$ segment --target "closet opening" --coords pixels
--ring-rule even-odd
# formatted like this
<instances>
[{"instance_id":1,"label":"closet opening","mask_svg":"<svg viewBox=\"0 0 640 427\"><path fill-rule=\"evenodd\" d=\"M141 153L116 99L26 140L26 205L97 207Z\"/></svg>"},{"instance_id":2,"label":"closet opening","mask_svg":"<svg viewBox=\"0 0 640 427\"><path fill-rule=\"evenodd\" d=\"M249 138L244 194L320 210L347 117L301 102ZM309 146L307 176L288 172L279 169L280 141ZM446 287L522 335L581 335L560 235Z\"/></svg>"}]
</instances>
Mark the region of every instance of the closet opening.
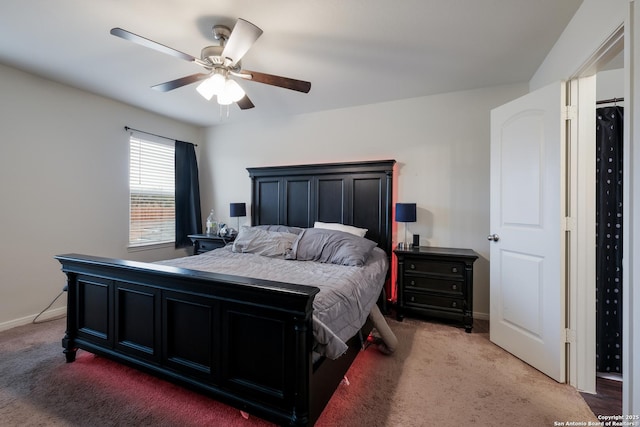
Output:
<instances>
[{"instance_id":1,"label":"closet opening","mask_svg":"<svg viewBox=\"0 0 640 427\"><path fill-rule=\"evenodd\" d=\"M596 248L595 272L596 334L595 338L596 400L589 403L596 412L598 405L604 405L601 410L622 414L623 337L623 243L624 218L623 214L624 202L623 198L624 124L624 72L621 57L610 62L604 70L599 71L596 75L595 137L595 227Z\"/></svg>"},{"instance_id":2,"label":"closet opening","mask_svg":"<svg viewBox=\"0 0 640 427\"><path fill-rule=\"evenodd\" d=\"M622 381L622 280L623 220L623 149L624 101L621 97L597 101L596 112L596 372L597 376Z\"/></svg>"}]
</instances>

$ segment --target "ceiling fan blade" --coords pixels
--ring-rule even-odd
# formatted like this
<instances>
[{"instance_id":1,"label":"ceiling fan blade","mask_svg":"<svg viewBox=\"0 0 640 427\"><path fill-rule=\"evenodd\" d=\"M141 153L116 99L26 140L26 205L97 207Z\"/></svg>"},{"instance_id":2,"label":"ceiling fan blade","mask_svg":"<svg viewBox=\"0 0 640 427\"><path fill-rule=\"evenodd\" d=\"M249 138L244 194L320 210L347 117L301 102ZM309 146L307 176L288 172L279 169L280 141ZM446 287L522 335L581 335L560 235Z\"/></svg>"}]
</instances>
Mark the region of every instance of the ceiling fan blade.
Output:
<instances>
[{"instance_id":1,"label":"ceiling fan blade","mask_svg":"<svg viewBox=\"0 0 640 427\"><path fill-rule=\"evenodd\" d=\"M271 85L306 93L310 91L311 86L310 82L289 78L273 75L247 70L242 70L240 74L235 74L245 79Z\"/></svg>"},{"instance_id":2,"label":"ceiling fan blade","mask_svg":"<svg viewBox=\"0 0 640 427\"><path fill-rule=\"evenodd\" d=\"M256 107L248 97L246 94L243 98L238 101L237 100L237 104L240 108L242 110L250 109Z\"/></svg>"},{"instance_id":3,"label":"ceiling fan blade","mask_svg":"<svg viewBox=\"0 0 640 427\"><path fill-rule=\"evenodd\" d=\"M121 28L111 28L110 34L138 44L157 51L191 62L200 63L200 59L186 53L174 49L151 40L135 34Z\"/></svg>"},{"instance_id":4,"label":"ceiling fan blade","mask_svg":"<svg viewBox=\"0 0 640 427\"><path fill-rule=\"evenodd\" d=\"M261 35L264 32L258 27L248 21L239 18L236 23L227 41L221 56L230 60L232 64L237 64L255 42Z\"/></svg>"},{"instance_id":5,"label":"ceiling fan blade","mask_svg":"<svg viewBox=\"0 0 640 427\"><path fill-rule=\"evenodd\" d=\"M152 89L162 92L167 92L177 88L197 82L208 78L211 74L203 73L198 73L167 82L152 86Z\"/></svg>"}]
</instances>

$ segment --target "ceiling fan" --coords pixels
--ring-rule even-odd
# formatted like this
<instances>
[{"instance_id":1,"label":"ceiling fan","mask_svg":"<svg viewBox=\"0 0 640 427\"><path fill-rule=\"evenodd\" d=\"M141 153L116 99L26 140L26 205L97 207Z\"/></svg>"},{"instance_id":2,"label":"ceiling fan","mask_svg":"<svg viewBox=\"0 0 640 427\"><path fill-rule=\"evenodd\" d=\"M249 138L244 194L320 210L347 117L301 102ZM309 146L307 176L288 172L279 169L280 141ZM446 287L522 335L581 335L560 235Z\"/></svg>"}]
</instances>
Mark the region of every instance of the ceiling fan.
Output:
<instances>
[{"instance_id":1,"label":"ceiling fan","mask_svg":"<svg viewBox=\"0 0 640 427\"><path fill-rule=\"evenodd\" d=\"M113 35L189 62L193 62L203 67L208 72L195 74L152 86L156 91L167 92L197 82L201 82L197 89L202 96L209 100L216 94L219 105L228 105L234 102L242 109L254 108L254 105L237 82L232 77L248 80L280 87L305 93L309 92L311 86L310 82L242 69L241 59L264 31L248 21L238 18L233 30L223 25L213 25L213 37L219 41L219 45L203 47L200 58L174 49L120 28L114 28L109 32Z\"/></svg>"}]
</instances>

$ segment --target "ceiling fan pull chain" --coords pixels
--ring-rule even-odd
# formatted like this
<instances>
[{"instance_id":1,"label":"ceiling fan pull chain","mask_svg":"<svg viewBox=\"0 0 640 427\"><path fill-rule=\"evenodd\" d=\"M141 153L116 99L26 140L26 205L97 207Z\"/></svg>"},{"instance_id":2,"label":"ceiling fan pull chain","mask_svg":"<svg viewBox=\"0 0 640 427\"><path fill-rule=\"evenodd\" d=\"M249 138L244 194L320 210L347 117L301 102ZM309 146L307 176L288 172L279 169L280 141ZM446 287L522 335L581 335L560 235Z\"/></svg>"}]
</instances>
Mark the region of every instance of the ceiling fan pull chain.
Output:
<instances>
[{"instance_id":1,"label":"ceiling fan pull chain","mask_svg":"<svg viewBox=\"0 0 640 427\"><path fill-rule=\"evenodd\" d=\"M225 105L219 104L219 118L220 120L224 120L229 118L229 105Z\"/></svg>"}]
</instances>

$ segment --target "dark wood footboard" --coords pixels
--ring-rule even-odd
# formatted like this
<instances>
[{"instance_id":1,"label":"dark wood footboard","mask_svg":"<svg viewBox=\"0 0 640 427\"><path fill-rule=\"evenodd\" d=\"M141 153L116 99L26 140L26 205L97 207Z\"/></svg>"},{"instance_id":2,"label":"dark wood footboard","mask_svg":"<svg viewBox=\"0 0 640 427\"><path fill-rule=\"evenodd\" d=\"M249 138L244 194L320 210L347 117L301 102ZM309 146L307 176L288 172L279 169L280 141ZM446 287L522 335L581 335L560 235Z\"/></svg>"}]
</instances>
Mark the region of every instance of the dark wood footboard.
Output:
<instances>
[{"instance_id":1,"label":"dark wood footboard","mask_svg":"<svg viewBox=\"0 0 640 427\"><path fill-rule=\"evenodd\" d=\"M308 425L314 423L355 356L352 351L339 363L327 360L322 370L330 373L314 378L312 355L312 301L319 290L313 287L195 271L146 263L71 254L56 256L68 278L68 304L67 331L62 343L68 362L73 362L77 348L110 358L202 392L230 405L281 425Z\"/></svg>"}]
</instances>

